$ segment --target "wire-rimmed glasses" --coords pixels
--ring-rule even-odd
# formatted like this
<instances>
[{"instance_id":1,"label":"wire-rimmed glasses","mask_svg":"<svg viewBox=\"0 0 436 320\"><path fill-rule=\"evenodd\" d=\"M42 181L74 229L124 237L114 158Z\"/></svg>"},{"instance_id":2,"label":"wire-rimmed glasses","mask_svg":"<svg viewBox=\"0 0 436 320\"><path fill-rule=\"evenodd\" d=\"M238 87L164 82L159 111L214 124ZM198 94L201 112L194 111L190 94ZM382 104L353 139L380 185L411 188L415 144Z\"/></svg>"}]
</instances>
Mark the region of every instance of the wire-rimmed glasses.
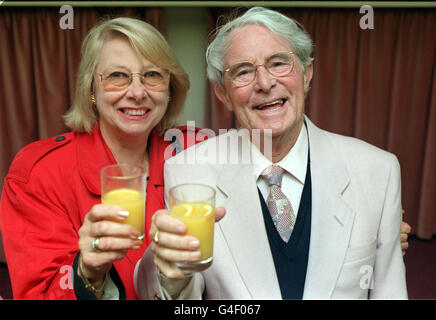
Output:
<instances>
[{"instance_id":1,"label":"wire-rimmed glasses","mask_svg":"<svg viewBox=\"0 0 436 320\"><path fill-rule=\"evenodd\" d=\"M107 91L121 91L125 89L132 83L134 74L139 77L142 84L148 89L152 91L163 91L168 88L170 76L168 72L162 71L151 70L143 73L131 73L124 71L115 71L104 73L99 73L100 78L102 82L104 90Z\"/></svg>"},{"instance_id":2,"label":"wire-rimmed glasses","mask_svg":"<svg viewBox=\"0 0 436 320\"><path fill-rule=\"evenodd\" d=\"M227 73L231 79L233 84L237 87L241 87L246 86L252 83L255 79L257 75L257 71L260 66L264 66L268 73L275 77L280 77L285 76L292 72L294 64L293 52L278 52L266 58L264 64L256 64L252 62L248 61L244 61L233 65L226 69L224 73Z\"/></svg>"}]
</instances>

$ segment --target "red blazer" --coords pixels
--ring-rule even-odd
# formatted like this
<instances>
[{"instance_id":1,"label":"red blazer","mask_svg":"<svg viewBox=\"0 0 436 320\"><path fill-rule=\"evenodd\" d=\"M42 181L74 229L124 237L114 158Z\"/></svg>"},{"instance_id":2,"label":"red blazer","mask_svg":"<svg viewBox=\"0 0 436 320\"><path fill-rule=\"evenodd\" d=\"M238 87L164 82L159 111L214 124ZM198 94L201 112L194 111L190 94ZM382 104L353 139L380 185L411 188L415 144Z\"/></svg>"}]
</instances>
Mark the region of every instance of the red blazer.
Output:
<instances>
[{"instance_id":1,"label":"red blazer","mask_svg":"<svg viewBox=\"0 0 436 320\"><path fill-rule=\"evenodd\" d=\"M72 132L32 143L20 150L14 159L6 176L2 194L0 212L0 223L8 267L15 299L77 299L73 285L73 262L78 253L78 231L82 224L85 216L94 204L101 203L100 184L100 171L103 166L117 163L102 137L99 128L95 127L92 134ZM135 265L150 242L148 234L151 223L151 218L155 211L165 207L163 195L164 187L163 173L164 155L173 154L174 146L178 149L185 148L191 139L184 139L185 143L180 144L178 140L168 141L152 132L149 142L149 180L147 188L146 213L146 237L141 248L129 251L124 259L113 264L124 286L126 299L136 299L133 284L133 273ZM181 128L185 133L193 130L185 128Z\"/></svg>"}]
</instances>

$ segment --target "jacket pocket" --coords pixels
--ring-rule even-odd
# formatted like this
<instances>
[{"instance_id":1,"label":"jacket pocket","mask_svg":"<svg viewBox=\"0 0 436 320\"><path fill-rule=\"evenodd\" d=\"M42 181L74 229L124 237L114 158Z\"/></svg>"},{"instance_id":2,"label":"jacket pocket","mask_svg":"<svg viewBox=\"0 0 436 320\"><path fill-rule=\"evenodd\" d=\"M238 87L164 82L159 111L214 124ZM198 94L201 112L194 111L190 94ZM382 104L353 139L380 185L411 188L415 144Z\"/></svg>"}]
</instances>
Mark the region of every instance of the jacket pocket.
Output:
<instances>
[{"instance_id":1,"label":"jacket pocket","mask_svg":"<svg viewBox=\"0 0 436 320\"><path fill-rule=\"evenodd\" d=\"M362 246L350 246L347 251L344 262L341 269L337 283L332 295L332 299L367 299L369 291L373 285L372 279L376 253L376 246L377 242L375 238L373 241Z\"/></svg>"},{"instance_id":2,"label":"jacket pocket","mask_svg":"<svg viewBox=\"0 0 436 320\"><path fill-rule=\"evenodd\" d=\"M355 263L357 263L362 260L365 260L370 257L374 255L374 257L376 252L377 238L375 237L368 243L360 245L351 245L348 247L344 262L344 265Z\"/></svg>"}]
</instances>

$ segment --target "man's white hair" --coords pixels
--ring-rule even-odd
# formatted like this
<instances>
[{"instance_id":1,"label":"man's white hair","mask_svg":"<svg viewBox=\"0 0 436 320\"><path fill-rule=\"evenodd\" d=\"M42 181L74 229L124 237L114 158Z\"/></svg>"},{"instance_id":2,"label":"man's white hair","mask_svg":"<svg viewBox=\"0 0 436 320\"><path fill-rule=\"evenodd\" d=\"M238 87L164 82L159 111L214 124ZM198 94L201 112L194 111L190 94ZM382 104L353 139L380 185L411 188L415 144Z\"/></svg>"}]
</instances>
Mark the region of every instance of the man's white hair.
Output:
<instances>
[{"instance_id":1,"label":"man's white hair","mask_svg":"<svg viewBox=\"0 0 436 320\"><path fill-rule=\"evenodd\" d=\"M253 7L241 16L223 25L215 30L215 39L211 42L206 51L207 71L207 76L211 82L220 84L223 88L224 84L223 69L224 71L223 58L229 45L228 36L231 32L238 28L251 24L264 26L276 35L285 39L290 45L293 51L297 57L304 71L306 66L314 60L311 56L313 49L313 43L308 33L299 27L299 23L292 19L287 17L279 12L261 7Z\"/></svg>"}]
</instances>

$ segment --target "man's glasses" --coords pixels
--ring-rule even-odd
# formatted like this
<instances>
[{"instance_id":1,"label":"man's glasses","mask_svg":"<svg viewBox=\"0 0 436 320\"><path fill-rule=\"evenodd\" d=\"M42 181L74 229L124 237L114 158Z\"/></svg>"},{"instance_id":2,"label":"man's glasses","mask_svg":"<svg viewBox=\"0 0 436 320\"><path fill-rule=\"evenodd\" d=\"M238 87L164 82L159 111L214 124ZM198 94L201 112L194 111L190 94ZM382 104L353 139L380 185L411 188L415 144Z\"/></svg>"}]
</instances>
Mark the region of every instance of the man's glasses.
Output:
<instances>
[{"instance_id":1,"label":"man's glasses","mask_svg":"<svg viewBox=\"0 0 436 320\"><path fill-rule=\"evenodd\" d=\"M235 64L225 70L225 73L228 73L233 83L237 87L241 87L246 86L250 84L256 79L257 71L260 66L264 66L268 73L275 77L280 77L285 76L292 72L294 64L293 52L280 52L274 54L267 58L263 64L256 64L247 61Z\"/></svg>"},{"instance_id":2,"label":"man's glasses","mask_svg":"<svg viewBox=\"0 0 436 320\"><path fill-rule=\"evenodd\" d=\"M130 73L122 71L115 71L104 74L103 73L99 73L103 86L104 90L109 92L116 91L121 91L125 89L132 83L133 79L133 75L139 76L142 84L148 89L152 91L164 91L168 88L169 82L170 77L168 72L160 71L154 71L148 71L144 73Z\"/></svg>"}]
</instances>

